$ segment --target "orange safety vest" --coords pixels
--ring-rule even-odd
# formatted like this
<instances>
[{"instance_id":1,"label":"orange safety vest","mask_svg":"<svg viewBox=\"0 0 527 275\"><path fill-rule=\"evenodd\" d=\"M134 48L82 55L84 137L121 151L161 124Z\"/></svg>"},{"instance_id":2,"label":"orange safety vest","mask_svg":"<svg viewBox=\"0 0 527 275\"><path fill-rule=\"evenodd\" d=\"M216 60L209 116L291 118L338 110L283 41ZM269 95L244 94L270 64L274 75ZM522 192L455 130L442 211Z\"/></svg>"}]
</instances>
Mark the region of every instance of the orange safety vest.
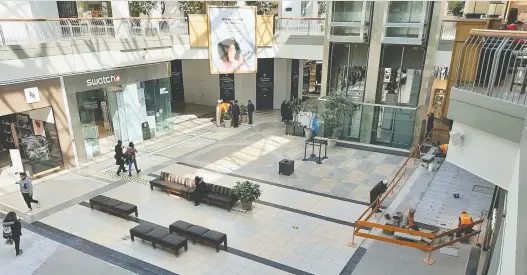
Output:
<instances>
[{"instance_id":1,"label":"orange safety vest","mask_svg":"<svg viewBox=\"0 0 527 275\"><path fill-rule=\"evenodd\" d=\"M439 146L443 153L443 154L447 154L446 153L448 149L448 145L446 144L442 144Z\"/></svg>"},{"instance_id":2,"label":"orange safety vest","mask_svg":"<svg viewBox=\"0 0 527 275\"><path fill-rule=\"evenodd\" d=\"M460 224L463 225L467 225L471 223L472 223L471 218L471 216L467 213L462 213L460 216L460 222L461 220Z\"/></svg>"},{"instance_id":3,"label":"orange safety vest","mask_svg":"<svg viewBox=\"0 0 527 275\"><path fill-rule=\"evenodd\" d=\"M408 226L411 227L415 226L414 216L409 216Z\"/></svg>"}]
</instances>

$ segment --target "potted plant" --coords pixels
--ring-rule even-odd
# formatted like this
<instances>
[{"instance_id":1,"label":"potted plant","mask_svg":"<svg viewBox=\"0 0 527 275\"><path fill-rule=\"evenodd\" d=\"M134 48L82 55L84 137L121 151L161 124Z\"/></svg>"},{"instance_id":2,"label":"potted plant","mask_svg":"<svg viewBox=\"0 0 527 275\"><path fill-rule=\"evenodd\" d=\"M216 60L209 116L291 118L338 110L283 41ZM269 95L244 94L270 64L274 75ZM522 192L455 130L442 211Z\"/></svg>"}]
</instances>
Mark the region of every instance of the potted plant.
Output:
<instances>
[{"instance_id":1,"label":"potted plant","mask_svg":"<svg viewBox=\"0 0 527 275\"><path fill-rule=\"evenodd\" d=\"M351 97L346 95L345 91L332 91L326 98L326 102L324 110L321 115L324 122L325 135L328 139L328 147L334 147L338 138L341 134L342 130L342 125L345 117L349 115L353 111L354 104L351 100Z\"/></svg>"},{"instance_id":2,"label":"potted plant","mask_svg":"<svg viewBox=\"0 0 527 275\"><path fill-rule=\"evenodd\" d=\"M237 181L235 186L232 188L232 192L236 198L240 200L242 209L246 210L250 210L252 207L252 202L258 200L261 195L260 186L247 180L242 182Z\"/></svg>"},{"instance_id":3,"label":"potted plant","mask_svg":"<svg viewBox=\"0 0 527 275\"><path fill-rule=\"evenodd\" d=\"M223 116L223 119L225 128L231 128L232 119L232 115L230 113L226 112L225 112Z\"/></svg>"},{"instance_id":4,"label":"potted plant","mask_svg":"<svg viewBox=\"0 0 527 275\"><path fill-rule=\"evenodd\" d=\"M242 103L240 106L240 123L248 123L248 118L247 107L246 105Z\"/></svg>"},{"instance_id":5,"label":"potted plant","mask_svg":"<svg viewBox=\"0 0 527 275\"><path fill-rule=\"evenodd\" d=\"M293 118L292 126L292 132L291 135L298 136L304 136L304 126L299 123L298 120L299 115L302 108L303 103L301 98L295 98L289 103ZM286 125L286 132L287 132L291 132L291 130L288 130ZM288 127L291 129L291 125Z\"/></svg>"}]
</instances>

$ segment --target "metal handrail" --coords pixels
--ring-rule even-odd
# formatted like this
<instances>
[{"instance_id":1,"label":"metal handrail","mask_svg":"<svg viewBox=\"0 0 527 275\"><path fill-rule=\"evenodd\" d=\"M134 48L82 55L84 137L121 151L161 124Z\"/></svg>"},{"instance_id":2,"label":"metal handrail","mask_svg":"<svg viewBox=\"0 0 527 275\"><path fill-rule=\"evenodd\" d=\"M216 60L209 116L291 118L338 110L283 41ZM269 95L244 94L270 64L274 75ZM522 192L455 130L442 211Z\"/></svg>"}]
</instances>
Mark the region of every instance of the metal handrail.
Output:
<instances>
[{"instance_id":1,"label":"metal handrail","mask_svg":"<svg viewBox=\"0 0 527 275\"><path fill-rule=\"evenodd\" d=\"M469 34L474 36L495 37L502 37L518 39L527 39L527 31L520 31L498 30L476 29L472 29Z\"/></svg>"},{"instance_id":2,"label":"metal handrail","mask_svg":"<svg viewBox=\"0 0 527 275\"><path fill-rule=\"evenodd\" d=\"M325 19L316 17L276 17L275 20L275 24L274 29L275 33L286 33L292 35L320 36L324 36L324 31Z\"/></svg>"},{"instance_id":3,"label":"metal handrail","mask_svg":"<svg viewBox=\"0 0 527 275\"><path fill-rule=\"evenodd\" d=\"M25 21L23 22L30 21L28 22L35 21L78 21L101 20L116 20L135 19L139 19L143 20L148 19L160 20L175 19L185 19L185 17L94 17L90 18L0 18L0 22L5 21L5 22L14 21Z\"/></svg>"}]
</instances>

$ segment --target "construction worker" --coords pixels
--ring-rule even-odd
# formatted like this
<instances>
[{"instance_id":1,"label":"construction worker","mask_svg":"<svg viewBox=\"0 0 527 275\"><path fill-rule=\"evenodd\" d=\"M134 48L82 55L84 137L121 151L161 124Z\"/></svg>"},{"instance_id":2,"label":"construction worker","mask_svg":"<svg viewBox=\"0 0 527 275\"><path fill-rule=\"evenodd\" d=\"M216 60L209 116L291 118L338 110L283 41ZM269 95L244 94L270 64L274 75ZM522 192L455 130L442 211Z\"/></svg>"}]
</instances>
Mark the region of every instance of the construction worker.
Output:
<instances>
[{"instance_id":1,"label":"construction worker","mask_svg":"<svg viewBox=\"0 0 527 275\"><path fill-rule=\"evenodd\" d=\"M459 227L473 223L473 220L471 216L466 211L462 211L458 219L458 227ZM471 226L467 228L459 231L456 233L456 237L460 237L464 234L469 234L473 232L473 226Z\"/></svg>"},{"instance_id":2,"label":"construction worker","mask_svg":"<svg viewBox=\"0 0 527 275\"><path fill-rule=\"evenodd\" d=\"M404 213L403 221L403 225L404 225L408 228L416 231L420 231L416 224L415 223L415 214L416 210L414 208L410 208L409 210Z\"/></svg>"}]
</instances>

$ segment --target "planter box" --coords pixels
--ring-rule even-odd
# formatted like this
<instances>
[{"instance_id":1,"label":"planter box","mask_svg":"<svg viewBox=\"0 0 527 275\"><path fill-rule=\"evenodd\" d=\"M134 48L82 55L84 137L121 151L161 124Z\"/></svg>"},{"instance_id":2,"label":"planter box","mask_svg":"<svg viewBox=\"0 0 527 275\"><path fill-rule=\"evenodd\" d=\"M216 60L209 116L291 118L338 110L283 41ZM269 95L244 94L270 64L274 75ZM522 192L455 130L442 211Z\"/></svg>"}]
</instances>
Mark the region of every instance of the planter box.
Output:
<instances>
[{"instance_id":1,"label":"planter box","mask_svg":"<svg viewBox=\"0 0 527 275\"><path fill-rule=\"evenodd\" d=\"M306 126L300 125L295 125L294 128L294 134L292 135L297 136L303 137L304 135L304 127Z\"/></svg>"},{"instance_id":2,"label":"planter box","mask_svg":"<svg viewBox=\"0 0 527 275\"><path fill-rule=\"evenodd\" d=\"M286 129L285 134L288 135L293 135L294 133L295 125L293 124L286 124Z\"/></svg>"}]
</instances>

